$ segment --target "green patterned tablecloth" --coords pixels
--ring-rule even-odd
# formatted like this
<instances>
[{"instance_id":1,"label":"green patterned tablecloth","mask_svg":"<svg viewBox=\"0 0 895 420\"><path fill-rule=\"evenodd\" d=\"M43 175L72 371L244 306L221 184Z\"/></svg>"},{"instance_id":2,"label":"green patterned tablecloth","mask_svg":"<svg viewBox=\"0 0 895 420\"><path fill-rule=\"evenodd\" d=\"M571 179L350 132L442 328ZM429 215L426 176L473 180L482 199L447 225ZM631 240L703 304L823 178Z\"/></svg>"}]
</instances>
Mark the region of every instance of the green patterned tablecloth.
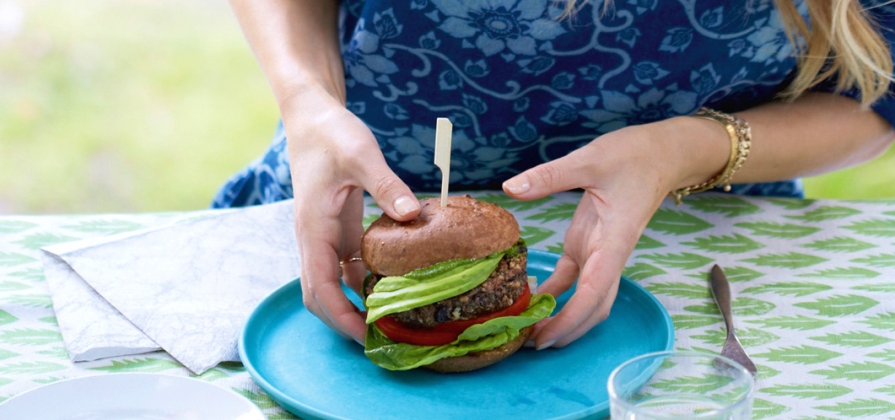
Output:
<instances>
[{"instance_id":1,"label":"green patterned tablecloth","mask_svg":"<svg viewBox=\"0 0 895 420\"><path fill-rule=\"evenodd\" d=\"M723 265L732 283L733 309L741 340L761 371L753 418L821 419L826 418L895 418L895 248L895 201L857 202L753 198L705 194L688 198L679 208L667 200L650 222L624 272L656 295L670 312L676 328L676 348L719 351L725 337L720 314L710 295L707 273L713 263ZM43 246L153 226L194 216L194 212L181 213L38 216L0 216L0 402L35 387L63 379L109 372L158 372L187 376L189 372L164 352L73 364L69 359L57 326L39 255ZM531 202L517 202L495 193L473 194L508 208L519 218L523 235L531 247L561 253L564 233L581 195L569 193ZM198 377L243 394L260 406L271 419L292 418L267 397L238 363L220 365ZM365 221L369 223L379 212L370 203Z\"/></svg>"}]
</instances>

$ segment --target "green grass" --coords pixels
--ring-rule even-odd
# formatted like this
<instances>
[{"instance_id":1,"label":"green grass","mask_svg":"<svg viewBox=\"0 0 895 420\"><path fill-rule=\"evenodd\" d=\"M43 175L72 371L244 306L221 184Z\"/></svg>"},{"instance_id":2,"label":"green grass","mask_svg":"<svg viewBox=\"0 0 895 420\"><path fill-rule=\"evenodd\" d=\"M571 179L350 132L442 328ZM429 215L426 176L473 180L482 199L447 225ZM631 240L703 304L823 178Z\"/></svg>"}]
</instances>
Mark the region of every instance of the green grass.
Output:
<instances>
[{"instance_id":1,"label":"green grass","mask_svg":"<svg viewBox=\"0 0 895 420\"><path fill-rule=\"evenodd\" d=\"M804 182L807 196L814 198L853 199L866 199L895 198L895 147L891 147L883 155L874 160L859 166L815 177L805 179Z\"/></svg>"},{"instance_id":2,"label":"green grass","mask_svg":"<svg viewBox=\"0 0 895 420\"><path fill-rule=\"evenodd\" d=\"M225 179L263 151L274 130L277 114L273 98L225 2L191 1L90 0L74 2L42 0L18 0L25 12L24 29L16 36L0 43L0 213L147 211L204 208Z\"/></svg>"},{"instance_id":3,"label":"green grass","mask_svg":"<svg viewBox=\"0 0 895 420\"><path fill-rule=\"evenodd\" d=\"M270 92L225 1L202 0L179 2L172 0L85 0L74 2L43 0L13 0L26 13L22 30L14 36L0 34L0 214L126 212L197 209L206 207L220 184L264 149L273 131L278 115ZM859 199L895 196L895 151L889 151L884 157L861 167L806 180L810 197Z\"/></svg>"}]
</instances>

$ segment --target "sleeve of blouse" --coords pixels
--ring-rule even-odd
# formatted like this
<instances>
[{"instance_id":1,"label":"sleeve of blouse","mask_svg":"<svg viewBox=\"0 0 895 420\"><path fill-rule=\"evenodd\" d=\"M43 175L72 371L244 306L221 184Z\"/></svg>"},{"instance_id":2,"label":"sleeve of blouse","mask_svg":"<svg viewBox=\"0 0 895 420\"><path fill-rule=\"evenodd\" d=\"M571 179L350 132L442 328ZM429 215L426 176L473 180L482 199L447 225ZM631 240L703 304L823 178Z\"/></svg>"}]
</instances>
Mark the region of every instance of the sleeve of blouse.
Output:
<instances>
[{"instance_id":1,"label":"sleeve of blouse","mask_svg":"<svg viewBox=\"0 0 895 420\"><path fill-rule=\"evenodd\" d=\"M885 2L881 0L870 0L863 1L871 17L875 20L878 29L887 42L890 53L895 60L895 3L884 4ZM871 108L882 117L895 127L895 83L891 83L887 94L872 104ZM811 89L812 91L831 92L835 89L835 81L828 81L817 86ZM861 93L856 89L851 89L839 93L842 95L858 99Z\"/></svg>"}]
</instances>

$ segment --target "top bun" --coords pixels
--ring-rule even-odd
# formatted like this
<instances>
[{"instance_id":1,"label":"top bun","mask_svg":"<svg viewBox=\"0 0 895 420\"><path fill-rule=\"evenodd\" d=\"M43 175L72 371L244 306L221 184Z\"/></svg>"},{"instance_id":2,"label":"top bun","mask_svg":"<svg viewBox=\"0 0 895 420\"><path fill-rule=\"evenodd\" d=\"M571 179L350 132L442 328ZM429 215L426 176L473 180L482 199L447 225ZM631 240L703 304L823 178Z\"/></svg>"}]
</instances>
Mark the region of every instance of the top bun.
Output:
<instances>
[{"instance_id":1,"label":"top bun","mask_svg":"<svg viewBox=\"0 0 895 420\"><path fill-rule=\"evenodd\" d=\"M368 269L375 274L387 276L401 275L439 262L463 258L481 258L509 248L520 239L520 228L513 215L499 206L477 200L467 195L449 197L447 206L442 208L438 198L420 200L421 211L418 217L408 222L398 222L384 214L370 226L361 238L361 256Z\"/></svg>"}]
</instances>

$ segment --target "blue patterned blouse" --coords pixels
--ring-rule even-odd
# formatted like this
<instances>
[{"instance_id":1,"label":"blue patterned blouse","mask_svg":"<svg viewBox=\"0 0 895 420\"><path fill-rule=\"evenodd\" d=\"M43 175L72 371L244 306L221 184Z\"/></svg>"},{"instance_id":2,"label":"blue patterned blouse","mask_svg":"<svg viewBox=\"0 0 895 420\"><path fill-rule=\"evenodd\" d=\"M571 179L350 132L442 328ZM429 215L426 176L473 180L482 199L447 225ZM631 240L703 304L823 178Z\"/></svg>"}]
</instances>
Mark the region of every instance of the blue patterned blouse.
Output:
<instances>
[{"instance_id":1,"label":"blue patterned blouse","mask_svg":"<svg viewBox=\"0 0 895 420\"><path fill-rule=\"evenodd\" d=\"M772 0L617 0L604 16L602 1L589 1L572 20L556 20L561 10L547 0L343 0L340 25L349 109L366 123L378 139L389 166L415 191L439 190L440 174L433 165L434 127L437 117L448 117L454 125L451 178L452 189L498 189L505 179L537 164L560 157L605 133L630 125L643 124L695 112L701 105L734 113L769 101L786 85L794 69L793 51ZM283 129L281 124L268 151L228 181L213 201L216 207L251 205L293 197ZM768 184L736 185L736 193L793 196L801 195L800 183L794 181ZM877 7L873 0L865 2L892 45L895 9L892 5ZM878 102L873 109L895 125L895 100L891 97Z\"/></svg>"}]
</instances>

